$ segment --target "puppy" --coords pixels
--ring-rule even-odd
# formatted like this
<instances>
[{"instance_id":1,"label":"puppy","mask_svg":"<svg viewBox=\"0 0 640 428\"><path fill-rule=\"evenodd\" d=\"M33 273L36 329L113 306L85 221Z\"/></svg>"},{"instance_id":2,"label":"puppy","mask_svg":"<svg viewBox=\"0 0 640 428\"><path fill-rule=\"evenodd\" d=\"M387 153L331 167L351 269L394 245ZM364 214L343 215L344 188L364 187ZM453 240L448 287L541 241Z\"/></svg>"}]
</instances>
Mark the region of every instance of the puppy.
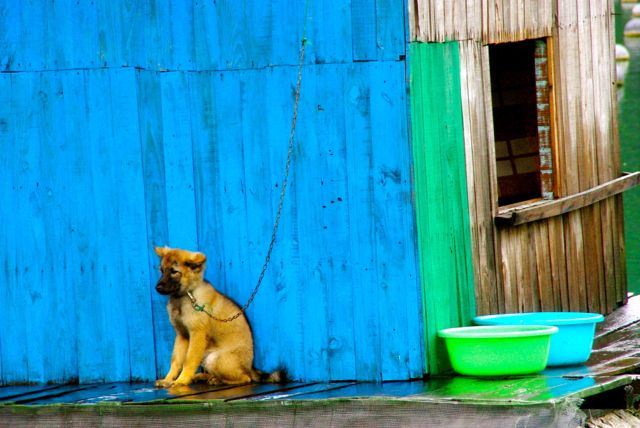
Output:
<instances>
[{"instance_id":1,"label":"puppy","mask_svg":"<svg viewBox=\"0 0 640 428\"><path fill-rule=\"evenodd\" d=\"M156 286L157 293L169 296L167 310L176 334L169 371L164 379L156 380L156 386L164 387L188 385L194 380L204 378L211 384L221 384L236 385L254 382L267 382L280 383L285 381L286 374L281 369L269 375L253 368L254 349L251 330L247 320L238 305L213 288L211 284L203 278L205 268L206 256L202 253L169 248L156 247L155 252L161 258L160 269L162 275ZM221 321L240 313L236 319L227 322ZM205 372L196 376L196 371L201 365Z\"/></svg>"}]
</instances>

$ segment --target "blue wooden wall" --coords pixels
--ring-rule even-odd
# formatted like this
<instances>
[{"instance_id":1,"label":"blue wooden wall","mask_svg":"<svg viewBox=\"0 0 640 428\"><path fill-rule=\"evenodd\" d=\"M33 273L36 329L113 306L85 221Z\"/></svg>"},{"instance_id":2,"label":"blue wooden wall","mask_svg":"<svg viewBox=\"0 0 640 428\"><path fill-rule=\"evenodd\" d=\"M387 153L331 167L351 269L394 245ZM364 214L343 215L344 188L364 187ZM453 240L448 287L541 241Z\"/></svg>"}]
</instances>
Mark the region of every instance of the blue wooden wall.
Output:
<instances>
[{"instance_id":1,"label":"blue wooden wall","mask_svg":"<svg viewBox=\"0 0 640 428\"><path fill-rule=\"evenodd\" d=\"M178 2L127 0L0 0L0 314L0 383L79 380L83 382L157 378L168 368L173 335L164 309L166 299L152 291L159 272L153 245L179 246L204 251L208 256L207 277L222 290L243 304L254 286L268 245L286 155L305 3L280 0L203 0ZM411 179L411 153L408 134L405 2L388 0L309 0L306 56L295 153L279 237L263 287L248 312L256 340L256 366L269 370L283 363L297 379L400 379L420 376L424 370L421 310Z\"/></svg>"}]
</instances>

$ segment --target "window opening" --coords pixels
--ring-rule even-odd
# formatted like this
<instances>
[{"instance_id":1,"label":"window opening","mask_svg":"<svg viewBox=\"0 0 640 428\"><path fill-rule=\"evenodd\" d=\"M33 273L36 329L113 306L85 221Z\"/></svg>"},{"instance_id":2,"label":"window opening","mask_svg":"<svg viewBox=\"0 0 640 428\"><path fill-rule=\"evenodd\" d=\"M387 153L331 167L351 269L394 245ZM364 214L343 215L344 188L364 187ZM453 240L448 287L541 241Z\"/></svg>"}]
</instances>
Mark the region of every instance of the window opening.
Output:
<instances>
[{"instance_id":1,"label":"window opening","mask_svg":"<svg viewBox=\"0 0 640 428\"><path fill-rule=\"evenodd\" d=\"M490 45L489 51L495 144L496 166L498 185L498 202L501 206L534 199L553 199L553 171L551 145L550 87L548 68L548 56L546 39L538 39L519 42Z\"/></svg>"}]
</instances>

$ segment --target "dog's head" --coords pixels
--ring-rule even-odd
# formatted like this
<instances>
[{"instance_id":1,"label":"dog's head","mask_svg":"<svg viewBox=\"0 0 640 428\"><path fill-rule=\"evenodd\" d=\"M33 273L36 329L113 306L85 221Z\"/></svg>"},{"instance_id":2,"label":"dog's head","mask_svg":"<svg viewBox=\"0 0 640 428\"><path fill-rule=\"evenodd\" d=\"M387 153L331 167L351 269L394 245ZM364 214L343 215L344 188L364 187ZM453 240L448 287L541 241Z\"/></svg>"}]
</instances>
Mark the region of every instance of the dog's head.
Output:
<instances>
[{"instance_id":1,"label":"dog's head","mask_svg":"<svg viewBox=\"0 0 640 428\"><path fill-rule=\"evenodd\" d=\"M162 275L156 286L156 291L161 294L166 295L182 294L189 290L191 284L202 281L205 267L206 257L203 253L165 247L155 247L155 252L160 258L160 270Z\"/></svg>"}]
</instances>

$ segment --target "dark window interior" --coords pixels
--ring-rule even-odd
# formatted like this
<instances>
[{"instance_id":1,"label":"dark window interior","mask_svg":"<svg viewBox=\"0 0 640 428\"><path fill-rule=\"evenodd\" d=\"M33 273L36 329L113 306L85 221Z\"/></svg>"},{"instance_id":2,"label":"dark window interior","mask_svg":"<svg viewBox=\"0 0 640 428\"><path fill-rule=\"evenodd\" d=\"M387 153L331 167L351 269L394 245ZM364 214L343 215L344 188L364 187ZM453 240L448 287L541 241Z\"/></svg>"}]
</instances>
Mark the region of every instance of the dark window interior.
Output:
<instances>
[{"instance_id":1,"label":"dark window interior","mask_svg":"<svg viewBox=\"0 0 640 428\"><path fill-rule=\"evenodd\" d=\"M529 40L521 42L489 45L489 51L493 112L496 161L498 184L499 205L506 205L518 202L542 197L540 173L540 149L538 141L538 122L535 55L536 51L536 40Z\"/></svg>"}]
</instances>

